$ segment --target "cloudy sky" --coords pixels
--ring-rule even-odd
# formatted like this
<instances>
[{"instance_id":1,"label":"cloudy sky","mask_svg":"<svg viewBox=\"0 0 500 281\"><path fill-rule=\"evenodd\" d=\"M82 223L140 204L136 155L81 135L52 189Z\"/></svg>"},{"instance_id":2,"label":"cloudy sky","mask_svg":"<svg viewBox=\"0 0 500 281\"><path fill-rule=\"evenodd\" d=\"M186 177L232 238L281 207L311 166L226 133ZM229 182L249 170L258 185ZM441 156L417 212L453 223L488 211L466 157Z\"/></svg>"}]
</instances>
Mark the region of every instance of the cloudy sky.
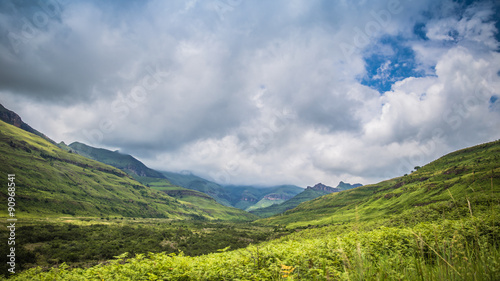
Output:
<instances>
[{"instance_id":1,"label":"cloudy sky","mask_svg":"<svg viewBox=\"0 0 500 281\"><path fill-rule=\"evenodd\" d=\"M494 1L403 0L359 1L262 0L124 1L84 1L48 0L41 4L36 1L1 1L0 6L0 103L21 115L24 121L58 142L78 141L134 155L149 166L161 170L190 172L223 184L295 184L303 187L320 182L335 186L339 181L371 183L408 173L417 165L423 165L451 151L500 138L500 85L499 22L500 6Z\"/></svg>"}]
</instances>

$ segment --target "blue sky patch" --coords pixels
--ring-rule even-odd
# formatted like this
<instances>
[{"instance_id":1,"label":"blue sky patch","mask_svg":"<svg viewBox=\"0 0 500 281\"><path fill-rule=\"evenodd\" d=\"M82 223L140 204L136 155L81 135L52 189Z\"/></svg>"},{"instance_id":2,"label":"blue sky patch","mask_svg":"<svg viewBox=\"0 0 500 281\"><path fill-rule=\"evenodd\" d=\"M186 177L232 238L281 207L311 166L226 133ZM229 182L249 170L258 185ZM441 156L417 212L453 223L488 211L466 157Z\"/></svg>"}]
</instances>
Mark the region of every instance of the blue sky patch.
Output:
<instances>
[{"instance_id":1,"label":"blue sky patch","mask_svg":"<svg viewBox=\"0 0 500 281\"><path fill-rule=\"evenodd\" d=\"M499 95L494 95L490 97L489 104L489 109L492 111L500 111L500 103L498 102L497 102L499 97L497 96Z\"/></svg>"},{"instance_id":2,"label":"blue sky patch","mask_svg":"<svg viewBox=\"0 0 500 281\"><path fill-rule=\"evenodd\" d=\"M425 73L421 70L417 70L417 65L414 52L411 48L405 45L403 39L398 37L385 37L368 49L364 57L366 66L366 75L360 80L361 84L365 85L377 90L381 93L391 90L392 85L396 82L409 77L423 77Z\"/></svg>"}]
</instances>

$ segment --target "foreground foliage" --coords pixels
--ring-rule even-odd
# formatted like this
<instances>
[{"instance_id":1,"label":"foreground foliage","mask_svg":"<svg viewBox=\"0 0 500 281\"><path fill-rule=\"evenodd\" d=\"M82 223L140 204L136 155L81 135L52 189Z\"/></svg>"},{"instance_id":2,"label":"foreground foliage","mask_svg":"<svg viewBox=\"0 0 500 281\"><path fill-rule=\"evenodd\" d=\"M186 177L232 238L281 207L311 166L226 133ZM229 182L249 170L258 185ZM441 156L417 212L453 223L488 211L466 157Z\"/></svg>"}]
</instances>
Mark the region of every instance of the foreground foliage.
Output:
<instances>
[{"instance_id":1,"label":"foreground foliage","mask_svg":"<svg viewBox=\"0 0 500 281\"><path fill-rule=\"evenodd\" d=\"M91 219L70 219L37 220L20 220L16 229L16 248L17 272L29 268L39 266L45 269L65 263L72 267L87 267L96 265L128 251L130 255L165 252L166 254L183 252L186 256L194 256L211 253L224 248L236 249L264 241L282 235L271 227L253 225L246 223L225 222L171 221L163 219L125 219L121 218ZM7 255L0 255L0 274L7 273ZM0 243L0 252L7 253L9 246L5 243ZM1 230L0 237L2 241L7 241L8 231Z\"/></svg>"},{"instance_id":2,"label":"foreground foliage","mask_svg":"<svg viewBox=\"0 0 500 281\"><path fill-rule=\"evenodd\" d=\"M359 229L359 225L334 225L326 227L304 230L276 240L238 250L191 257L182 254L152 253L146 255L140 254L128 259L128 255L124 254L107 263L85 269L70 269L63 265L44 273L39 267L14 276L11 280L261 280L303 279L308 280L408 280L498 280L500 276L500 251L496 242L500 237L500 226L496 219L488 216L481 218L473 217L456 220L444 220L437 223L420 223L412 227L382 227L370 230Z\"/></svg>"}]
</instances>

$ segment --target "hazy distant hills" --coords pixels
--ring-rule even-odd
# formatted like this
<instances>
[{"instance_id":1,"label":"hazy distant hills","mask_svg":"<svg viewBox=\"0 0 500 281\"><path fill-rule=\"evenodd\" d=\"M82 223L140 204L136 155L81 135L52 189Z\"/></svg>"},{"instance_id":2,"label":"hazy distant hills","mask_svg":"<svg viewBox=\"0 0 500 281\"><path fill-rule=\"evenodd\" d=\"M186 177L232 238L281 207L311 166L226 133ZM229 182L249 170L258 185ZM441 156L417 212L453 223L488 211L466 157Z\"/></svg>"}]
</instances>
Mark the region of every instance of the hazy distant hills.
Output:
<instances>
[{"instance_id":1,"label":"hazy distant hills","mask_svg":"<svg viewBox=\"0 0 500 281\"><path fill-rule=\"evenodd\" d=\"M301 203L335 192L339 192L345 190L351 189L356 187L363 186L360 184L354 184L352 185L341 181L337 187L335 188L319 183L314 186L309 186L304 190L300 193L286 201L280 202L280 204L270 205L264 208L250 210L250 212L259 216L263 217L267 217L282 213L288 210L292 209L296 207Z\"/></svg>"},{"instance_id":2,"label":"hazy distant hills","mask_svg":"<svg viewBox=\"0 0 500 281\"><path fill-rule=\"evenodd\" d=\"M68 150L97 161L116 167L132 176L143 184L147 184L154 188L162 190L174 197L179 199L182 194L190 193L190 197L183 197L183 198L206 197L199 193L183 191L179 190L175 191L175 187L181 187L208 195L220 204L245 210L252 210L280 203L285 201L300 193L303 189L299 187L291 185L286 185L266 187L242 186L223 186L192 174L168 172L159 172L149 168L141 162L130 155L122 154L117 151L111 151L106 149L96 148L79 142L75 142L67 146L63 143L58 144L62 148ZM163 182L159 179L167 179Z\"/></svg>"},{"instance_id":3,"label":"hazy distant hills","mask_svg":"<svg viewBox=\"0 0 500 281\"><path fill-rule=\"evenodd\" d=\"M2 171L9 173L30 168L25 172L22 180L28 187L24 191L32 190L26 194L26 198L32 198L27 201L38 206L31 208L32 212L50 214L96 215L103 216L112 215L158 217L170 217L171 213L176 213L178 217L189 217L227 219L250 219L254 215L230 207L253 212L261 216L267 216L288 210L307 200L313 199L331 192L335 192L355 187L341 182L337 188L333 188L319 184L305 189L292 185L270 186L266 187L229 185L223 186L192 174L168 172L159 172L149 168L131 155L94 147L78 142L67 145L63 142L57 145L44 135L23 122L20 116L0 105L0 118L15 127L2 123L1 139L3 164ZM61 202L68 202L68 207L63 208ZM157 198L156 203L145 203ZM160 202L167 205L156 206Z\"/></svg>"},{"instance_id":4,"label":"hazy distant hills","mask_svg":"<svg viewBox=\"0 0 500 281\"><path fill-rule=\"evenodd\" d=\"M303 191L304 189L294 185L283 185L263 187L229 185L224 187L224 188L231 198L231 204L236 207L247 211L265 207L273 204L277 204L285 201L293 197Z\"/></svg>"},{"instance_id":5,"label":"hazy distant hills","mask_svg":"<svg viewBox=\"0 0 500 281\"><path fill-rule=\"evenodd\" d=\"M150 186L155 189L161 190L177 199L182 199L187 202L197 201L200 205L200 200L204 199L212 198L217 202L225 206L232 207L244 210L254 210L283 202L300 193L303 189L299 187L291 185L284 185L272 187L260 188L252 186L223 186L192 174L168 172L159 172L149 168L141 162L130 155L122 154L117 151L112 151L100 148L95 148L79 142L75 142L66 147L67 150L72 151L86 157L112 166L120 169L126 172L142 183ZM58 146L65 148L64 142ZM167 179L164 181L159 179Z\"/></svg>"},{"instance_id":6,"label":"hazy distant hills","mask_svg":"<svg viewBox=\"0 0 500 281\"><path fill-rule=\"evenodd\" d=\"M211 214L216 214L219 219L233 219L234 215L244 218L250 218L253 216L249 214L244 214L240 211L232 210L231 205L220 196L223 192L222 188L218 185L193 175L185 175L167 172L161 173L149 168L140 161L130 155L122 154L117 151L112 151L105 149L92 147L78 142L74 142L67 147L74 152L95 160L118 168L126 172L142 183L153 189L162 191L170 196L175 198L188 205L194 205Z\"/></svg>"},{"instance_id":7,"label":"hazy distant hills","mask_svg":"<svg viewBox=\"0 0 500 281\"><path fill-rule=\"evenodd\" d=\"M244 210L255 209L267 206L267 205L280 203L289 199L305 189L292 185L284 185L263 187L230 185L223 186L192 174L166 172L162 172L165 177L173 184L202 192L209 195L222 204L228 206L232 206Z\"/></svg>"}]
</instances>

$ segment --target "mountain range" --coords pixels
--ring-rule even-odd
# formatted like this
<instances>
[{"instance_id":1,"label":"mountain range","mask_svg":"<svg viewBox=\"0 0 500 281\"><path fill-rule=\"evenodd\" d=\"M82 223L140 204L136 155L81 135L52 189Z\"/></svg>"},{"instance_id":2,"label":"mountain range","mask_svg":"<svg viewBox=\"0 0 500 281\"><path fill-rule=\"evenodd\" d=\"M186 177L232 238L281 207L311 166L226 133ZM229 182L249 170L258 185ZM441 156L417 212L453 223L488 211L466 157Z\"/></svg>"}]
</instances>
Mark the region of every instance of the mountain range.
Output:
<instances>
[{"instance_id":1,"label":"mountain range","mask_svg":"<svg viewBox=\"0 0 500 281\"><path fill-rule=\"evenodd\" d=\"M188 193L192 196L210 198L225 206L235 207L247 211L264 207L283 202L293 197L304 190L298 186L288 185L261 187L249 186L223 186L190 173L179 173L164 171L160 172L149 168L131 155L123 154L117 151L112 151L101 148L96 148L79 142L75 142L66 147L71 151L86 157L115 167L127 173L140 182L158 189L159 188L174 197L184 196ZM181 187L190 191L179 189L174 189L174 187ZM64 148L65 144L60 142L59 146Z\"/></svg>"},{"instance_id":2,"label":"mountain range","mask_svg":"<svg viewBox=\"0 0 500 281\"><path fill-rule=\"evenodd\" d=\"M14 127L2 123L2 145L3 171L16 171L13 165L21 169L30 168L29 176L20 181L37 190L27 193L28 202L37 202L38 208L31 206L30 210L53 215L58 213L80 215L92 215L107 216L111 215L136 216L171 217L170 211L181 215L176 217L223 218L228 219L253 218L253 215L233 208L253 210L286 201L304 190L300 187L288 185L264 187L246 186L223 186L192 174L168 172L161 172L151 169L132 156L115 151L94 147L78 142L67 145L63 142L57 144L49 138L22 121L20 116L0 105L0 119ZM136 211L127 204L141 201L149 192L164 199L179 203L178 208L188 207L186 211L174 211L173 203L168 203L169 207L163 206L163 211ZM113 200L99 193L102 186L107 186L109 196L116 198L116 204L104 202ZM56 208L54 202L69 202L67 209ZM34 171L45 171L38 176L31 175ZM130 212L120 213L119 209L126 209ZM36 185L51 186L37 189ZM82 167L82 171L78 171L77 167ZM217 215L205 215L204 212ZM22 153L29 154L29 162L27 156ZM50 192L50 196L42 191ZM101 208L101 204L108 205ZM115 178L109 174L123 179Z\"/></svg>"}]
</instances>

